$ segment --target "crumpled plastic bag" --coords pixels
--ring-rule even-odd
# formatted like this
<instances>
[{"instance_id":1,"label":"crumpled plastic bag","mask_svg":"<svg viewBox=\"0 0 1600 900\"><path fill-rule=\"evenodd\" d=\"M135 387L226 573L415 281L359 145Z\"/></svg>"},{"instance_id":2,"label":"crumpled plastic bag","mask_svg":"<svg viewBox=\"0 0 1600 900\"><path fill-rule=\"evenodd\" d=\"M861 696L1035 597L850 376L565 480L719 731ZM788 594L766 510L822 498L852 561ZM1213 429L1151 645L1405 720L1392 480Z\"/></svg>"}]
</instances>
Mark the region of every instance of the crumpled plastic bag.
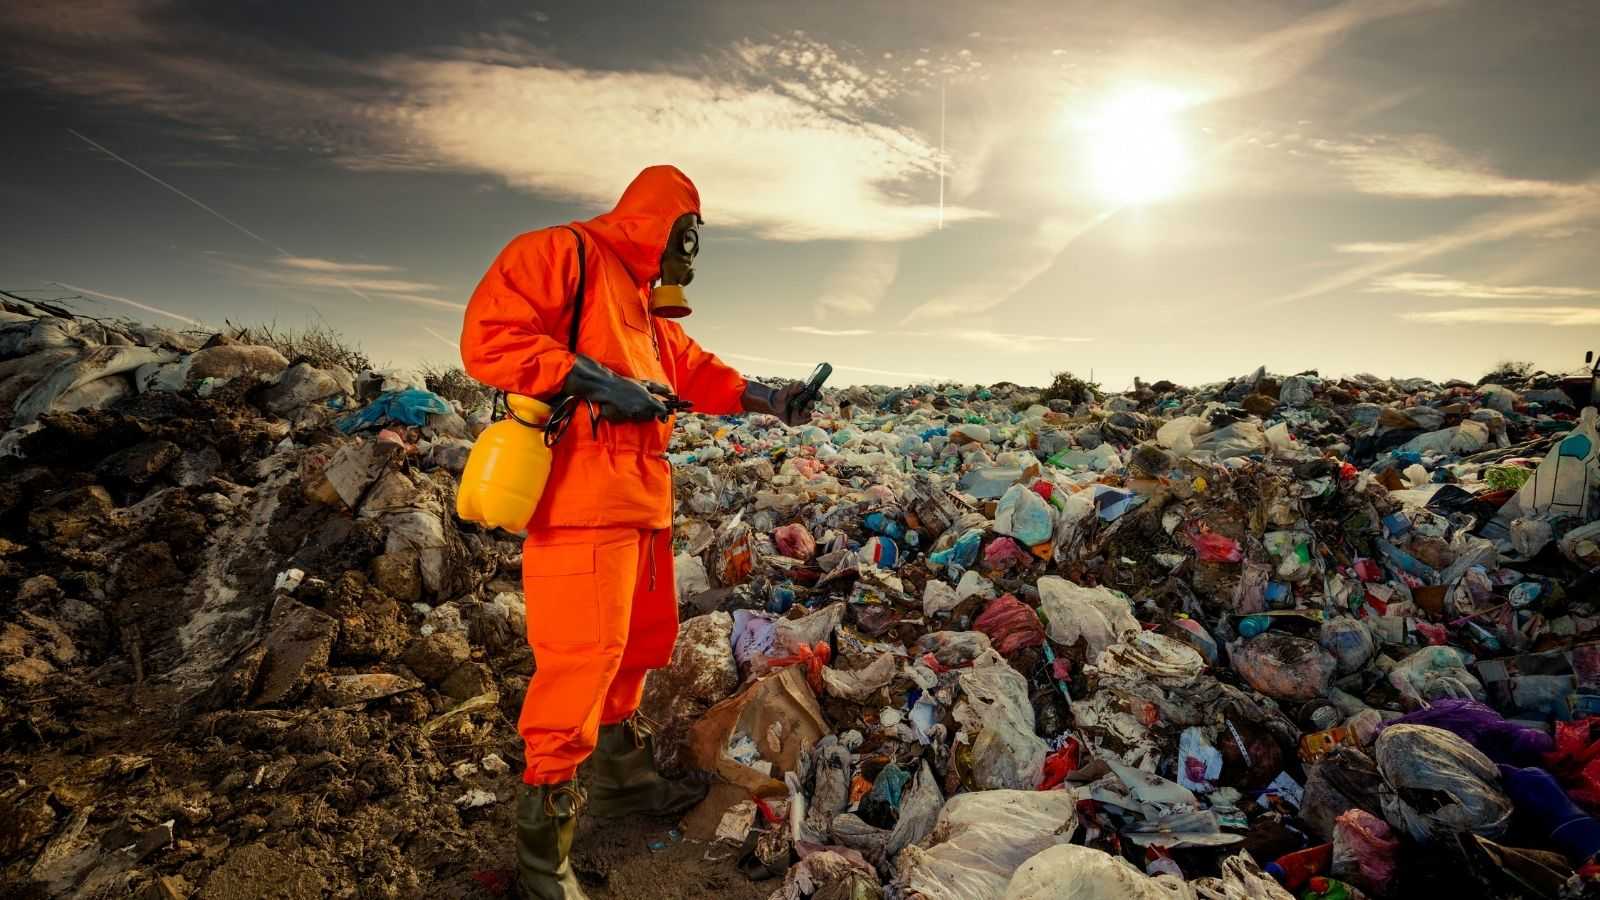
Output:
<instances>
[{"instance_id":1,"label":"crumpled plastic bag","mask_svg":"<svg viewBox=\"0 0 1600 900\"><path fill-rule=\"evenodd\" d=\"M929 846L908 845L896 859L896 883L928 900L1002 900L1016 869L1030 858L1049 847L1070 842L1077 827L1076 796L1068 791L991 790L959 794L947 800L929 837Z\"/></svg>"},{"instance_id":2,"label":"crumpled plastic bag","mask_svg":"<svg viewBox=\"0 0 1600 900\"><path fill-rule=\"evenodd\" d=\"M889 684L899 672L899 664L894 654L885 651L863 668L847 671L824 667L821 672L822 683L828 695L863 704L874 694Z\"/></svg>"},{"instance_id":3,"label":"crumpled plastic bag","mask_svg":"<svg viewBox=\"0 0 1600 900\"><path fill-rule=\"evenodd\" d=\"M1236 563L1242 561L1243 557L1242 549L1237 541L1224 535L1194 528L1187 535L1199 561L1207 563Z\"/></svg>"},{"instance_id":4,"label":"crumpled plastic bag","mask_svg":"<svg viewBox=\"0 0 1600 900\"><path fill-rule=\"evenodd\" d=\"M1039 784L1049 747L1035 732L1034 712L1030 701L1028 680L991 649L984 651L958 679L965 703L958 704L955 716L969 731L976 730L971 752L973 778L981 789L1034 789ZM962 716L963 706L971 712Z\"/></svg>"},{"instance_id":5,"label":"crumpled plastic bag","mask_svg":"<svg viewBox=\"0 0 1600 900\"><path fill-rule=\"evenodd\" d=\"M1008 594L989 603L973 623L973 628L987 635L996 651L1005 656L1025 648L1041 646L1046 639L1043 626L1034 610Z\"/></svg>"},{"instance_id":6,"label":"crumpled plastic bag","mask_svg":"<svg viewBox=\"0 0 1600 900\"><path fill-rule=\"evenodd\" d=\"M1268 450L1268 441L1260 424L1254 421L1245 420L1235 422L1192 440L1195 453L1210 452L1219 462Z\"/></svg>"},{"instance_id":7,"label":"crumpled plastic bag","mask_svg":"<svg viewBox=\"0 0 1600 900\"><path fill-rule=\"evenodd\" d=\"M1591 406L1581 411L1579 423L1553 446L1534 474L1498 512L1496 520L1507 525L1515 518L1565 516L1587 522L1591 517L1591 503L1595 485L1600 483L1600 432L1597 428L1597 410Z\"/></svg>"},{"instance_id":8,"label":"crumpled plastic bag","mask_svg":"<svg viewBox=\"0 0 1600 900\"><path fill-rule=\"evenodd\" d=\"M430 391L413 388L388 392L380 395L364 408L339 419L336 424L340 431L347 434L375 425L387 419L411 426L421 426L427 423L427 415L449 413L452 409L447 401Z\"/></svg>"},{"instance_id":9,"label":"crumpled plastic bag","mask_svg":"<svg viewBox=\"0 0 1600 900\"><path fill-rule=\"evenodd\" d=\"M1046 576L1039 579L1037 585L1042 600L1041 607L1051 641L1070 646L1081 640L1087 642L1087 661L1094 664L1106 648L1141 630L1138 620L1133 616L1129 601L1105 587L1086 588L1059 576Z\"/></svg>"},{"instance_id":10,"label":"crumpled plastic bag","mask_svg":"<svg viewBox=\"0 0 1600 900\"><path fill-rule=\"evenodd\" d=\"M821 849L808 854L785 872L783 884L772 896L778 900L800 900L812 897L840 898L840 900L881 900L883 893L875 872L861 860L860 854L840 852L836 849Z\"/></svg>"},{"instance_id":11,"label":"crumpled plastic bag","mask_svg":"<svg viewBox=\"0 0 1600 900\"><path fill-rule=\"evenodd\" d=\"M1183 730L1180 738L1178 752L1176 780L1186 788L1197 793L1209 793L1217 787L1216 782L1222 773L1223 763L1222 755L1212 744L1205 730L1195 725Z\"/></svg>"},{"instance_id":12,"label":"crumpled plastic bag","mask_svg":"<svg viewBox=\"0 0 1600 900\"><path fill-rule=\"evenodd\" d=\"M1208 877L1197 879L1189 884L1198 900L1294 900L1294 896L1280 885L1274 878L1263 871L1248 852L1242 852L1223 861L1220 877Z\"/></svg>"},{"instance_id":13,"label":"crumpled plastic bag","mask_svg":"<svg viewBox=\"0 0 1600 900\"><path fill-rule=\"evenodd\" d=\"M1375 654L1375 644L1371 632L1363 622L1352 617L1339 617L1327 621L1322 625L1319 637L1319 645L1333 655L1337 665L1336 671L1338 675L1346 675L1363 669Z\"/></svg>"},{"instance_id":14,"label":"crumpled plastic bag","mask_svg":"<svg viewBox=\"0 0 1600 900\"><path fill-rule=\"evenodd\" d=\"M930 618L952 610L962 602L954 586L936 579L930 579L925 586L923 597L923 609L924 615Z\"/></svg>"},{"instance_id":15,"label":"crumpled plastic bag","mask_svg":"<svg viewBox=\"0 0 1600 900\"><path fill-rule=\"evenodd\" d=\"M1013 537L1026 546L1033 546L1049 540L1053 529L1052 509L1040 495L1022 484L1012 484L998 503L994 528L997 533Z\"/></svg>"},{"instance_id":16,"label":"crumpled plastic bag","mask_svg":"<svg viewBox=\"0 0 1600 900\"><path fill-rule=\"evenodd\" d=\"M1139 680L1149 679L1159 683L1187 684L1205 668L1205 659L1194 646L1155 631L1141 631L1108 648L1100 657L1096 667L1102 674L1130 677Z\"/></svg>"},{"instance_id":17,"label":"crumpled plastic bag","mask_svg":"<svg viewBox=\"0 0 1600 900\"><path fill-rule=\"evenodd\" d=\"M1254 638L1237 642L1228 648L1234 670L1255 690L1274 699L1305 701L1318 698L1326 693L1337 666L1334 657L1313 641L1277 631L1268 631Z\"/></svg>"},{"instance_id":18,"label":"crumpled plastic bag","mask_svg":"<svg viewBox=\"0 0 1600 900\"><path fill-rule=\"evenodd\" d=\"M796 619L780 619L775 623L772 653L776 655L793 655L802 647L814 647L819 643L827 643L843 620L846 603L837 602Z\"/></svg>"},{"instance_id":19,"label":"crumpled plastic bag","mask_svg":"<svg viewBox=\"0 0 1600 900\"><path fill-rule=\"evenodd\" d=\"M1337 818L1334 831L1331 871L1335 877L1349 882L1366 891L1376 891L1387 886L1394 876L1397 865L1396 855L1400 843L1398 837L1393 835L1389 825L1377 816L1360 809L1351 809Z\"/></svg>"},{"instance_id":20,"label":"crumpled plastic bag","mask_svg":"<svg viewBox=\"0 0 1600 900\"><path fill-rule=\"evenodd\" d=\"M1404 724L1425 725L1445 729L1462 738L1494 762L1520 766L1539 765L1543 757L1556 749L1555 739L1545 732L1506 720L1497 710L1475 700L1447 698L1434 701L1427 707L1411 712L1388 724L1390 726Z\"/></svg>"},{"instance_id":21,"label":"crumpled plastic bag","mask_svg":"<svg viewBox=\"0 0 1600 900\"><path fill-rule=\"evenodd\" d=\"M1381 814L1382 802L1380 794L1381 776L1375 762L1363 750L1346 746L1336 746L1311 767L1307 775L1298 816L1322 841L1332 841L1337 818L1352 809L1361 809L1374 814Z\"/></svg>"},{"instance_id":22,"label":"crumpled plastic bag","mask_svg":"<svg viewBox=\"0 0 1600 900\"><path fill-rule=\"evenodd\" d=\"M886 853L892 857L908 846L922 841L933 829L944 802L937 778L924 760L902 797L898 813L898 818L885 846Z\"/></svg>"},{"instance_id":23,"label":"crumpled plastic bag","mask_svg":"<svg viewBox=\"0 0 1600 900\"><path fill-rule=\"evenodd\" d=\"M1469 832L1492 838L1506 831L1513 805L1499 785L1499 771L1493 762L1459 737L1443 729L1419 725L1395 725L1381 731L1375 746L1375 758L1384 781L1381 796L1384 818L1417 841L1429 842Z\"/></svg>"},{"instance_id":24,"label":"crumpled plastic bag","mask_svg":"<svg viewBox=\"0 0 1600 900\"><path fill-rule=\"evenodd\" d=\"M1172 900L1193 898L1194 894L1181 880L1169 875L1152 877L1136 869L1123 859L1098 849L1078 845L1064 844L1047 849L1030 858L1019 867L1003 895L1005 900Z\"/></svg>"},{"instance_id":25,"label":"crumpled plastic bag","mask_svg":"<svg viewBox=\"0 0 1600 900\"><path fill-rule=\"evenodd\" d=\"M972 665L983 654L992 650L988 637L980 632L972 631L937 631L928 633L919 638L913 649L923 666L935 673L939 673Z\"/></svg>"},{"instance_id":26,"label":"crumpled plastic bag","mask_svg":"<svg viewBox=\"0 0 1600 900\"><path fill-rule=\"evenodd\" d=\"M1399 663L1389 674L1390 683L1405 696L1417 702L1447 698L1486 700L1484 687L1465 667L1473 662L1473 656L1457 647L1442 645L1431 645L1419 649Z\"/></svg>"},{"instance_id":27,"label":"crumpled plastic bag","mask_svg":"<svg viewBox=\"0 0 1600 900\"><path fill-rule=\"evenodd\" d=\"M779 553L784 556L803 561L810 561L816 552L816 542L809 530L801 523L791 523L779 527L772 534Z\"/></svg>"}]
</instances>

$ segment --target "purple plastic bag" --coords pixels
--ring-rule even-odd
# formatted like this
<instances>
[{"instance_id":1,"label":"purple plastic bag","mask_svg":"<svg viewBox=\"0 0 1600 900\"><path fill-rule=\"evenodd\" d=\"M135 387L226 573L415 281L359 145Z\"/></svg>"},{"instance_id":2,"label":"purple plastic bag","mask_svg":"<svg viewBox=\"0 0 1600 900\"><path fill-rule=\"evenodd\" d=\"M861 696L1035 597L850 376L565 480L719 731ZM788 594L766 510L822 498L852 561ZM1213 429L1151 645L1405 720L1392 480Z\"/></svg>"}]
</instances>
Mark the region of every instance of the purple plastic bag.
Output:
<instances>
[{"instance_id":1,"label":"purple plastic bag","mask_svg":"<svg viewBox=\"0 0 1600 900\"><path fill-rule=\"evenodd\" d=\"M1384 725L1409 724L1432 726L1452 732L1475 747L1496 763L1518 766L1538 766L1543 755L1555 750L1554 737L1541 731L1507 721L1499 712L1476 700L1451 698L1433 701L1431 705L1408 714Z\"/></svg>"}]
</instances>

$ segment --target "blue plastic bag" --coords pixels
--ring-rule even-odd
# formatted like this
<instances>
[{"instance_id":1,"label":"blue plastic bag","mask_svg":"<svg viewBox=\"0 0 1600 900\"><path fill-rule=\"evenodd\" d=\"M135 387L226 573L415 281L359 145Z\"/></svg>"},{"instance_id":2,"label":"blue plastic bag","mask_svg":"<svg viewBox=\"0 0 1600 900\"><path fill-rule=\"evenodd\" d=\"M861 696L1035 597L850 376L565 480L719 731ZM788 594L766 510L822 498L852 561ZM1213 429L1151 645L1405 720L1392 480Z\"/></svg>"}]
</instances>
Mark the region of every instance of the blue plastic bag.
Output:
<instances>
[{"instance_id":1,"label":"blue plastic bag","mask_svg":"<svg viewBox=\"0 0 1600 900\"><path fill-rule=\"evenodd\" d=\"M428 415L449 413L451 409L449 403L438 395L426 390L412 388L383 393L362 409L339 419L336 426L346 435L381 423L386 419L412 426L426 425Z\"/></svg>"}]
</instances>

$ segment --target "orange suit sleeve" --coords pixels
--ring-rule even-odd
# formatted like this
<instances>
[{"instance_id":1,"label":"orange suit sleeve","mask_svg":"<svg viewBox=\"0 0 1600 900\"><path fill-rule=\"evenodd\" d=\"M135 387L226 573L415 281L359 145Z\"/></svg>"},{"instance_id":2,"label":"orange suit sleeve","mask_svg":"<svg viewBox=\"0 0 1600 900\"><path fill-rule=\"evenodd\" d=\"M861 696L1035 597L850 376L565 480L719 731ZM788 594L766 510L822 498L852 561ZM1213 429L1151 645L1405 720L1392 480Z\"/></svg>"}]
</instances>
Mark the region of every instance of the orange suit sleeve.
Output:
<instances>
[{"instance_id":1,"label":"orange suit sleeve","mask_svg":"<svg viewBox=\"0 0 1600 900\"><path fill-rule=\"evenodd\" d=\"M727 365L688 336L677 322L657 319L672 366L674 378L673 389L681 398L693 403L695 412L719 415L743 413L742 396L748 382L737 370Z\"/></svg>"},{"instance_id":2,"label":"orange suit sleeve","mask_svg":"<svg viewBox=\"0 0 1600 900\"><path fill-rule=\"evenodd\" d=\"M547 230L520 235L501 252L473 292L465 314L460 346L465 371L478 381L508 392L543 398L554 395L566 379L576 359L567 344L578 277L577 245L568 232Z\"/></svg>"}]
</instances>

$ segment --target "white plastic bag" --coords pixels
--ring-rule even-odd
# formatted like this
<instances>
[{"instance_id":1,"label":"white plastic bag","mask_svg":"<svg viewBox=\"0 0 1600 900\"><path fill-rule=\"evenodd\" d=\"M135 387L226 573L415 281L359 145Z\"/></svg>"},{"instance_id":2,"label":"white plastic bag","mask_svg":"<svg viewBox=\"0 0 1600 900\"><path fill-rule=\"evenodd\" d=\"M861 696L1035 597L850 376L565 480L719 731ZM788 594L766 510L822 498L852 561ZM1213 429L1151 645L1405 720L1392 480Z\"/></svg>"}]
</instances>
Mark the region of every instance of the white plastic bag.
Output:
<instances>
[{"instance_id":1,"label":"white plastic bag","mask_svg":"<svg viewBox=\"0 0 1600 900\"><path fill-rule=\"evenodd\" d=\"M1498 768L1485 755L1451 732L1430 726L1402 724L1386 727L1375 744L1375 756L1383 781L1381 796L1383 814L1390 824L1420 841L1443 839L1470 831L1492 839L1501 835L1507 827L1512 810L1511 801L1500 788ZM1428 798L1428 807L1413 806L1410 797Z\"/></svg>"},{"instance_id":2,"label":"white plastic bag","mask_svg":"<svg viewBox=\"0 0 1600 900\"><path fill-rule=\"evenodd\" d=\"M972 752L974 779L982 789L1032 789L1038 786L1049 747L1035 732L1035 721L1027 679L1014 669L992 648L979 655L972 667L959 676L959 683L969 715L965 716L959 704L955 716L969 731L976 730ZM976 721L962 721L974 716Z\"/></svg>"},{"instance_id":3,"label":"white plastic bag","mask_svg":"<svg viewBox=\"0 0 1600 900\"><path fill-rule=\"evenodd\" d=\"M929 847L908 846L896 860L897 882L926 900L1002 900L1015 870L1032 856L1050 847L1069 843L1077 826L1076 795L1068 791L1032 791L996 790L959 794L946 802L931 833Z\"/></svg>"},{"instance_id":4,"label":"white plastic bag","mask_svg":"<svg viewBox=\"0 0 1600 900\"><path fill-rule=\"evenodd\" d=\"M1588 522L1593 516L1592 496L1600 483L1600 434L1597 430L1597 412L1595 407L1587 407L1582 411L1578 425L1555 444L1532 476L1502 508L1496 518L1505 523L1521 516L1569 516Z\"/></svg>"},{"instance_id":5,"label":"white plastic bag","mask_svg":"<svg viewBox=\"0 0 1600 900\"><path fill-rule=\"evenodd\" d=\"M1049 637L1058 643L1070 645L1081 639L1087 642L1089 664L1095 664L1106 648L1138 633L1141 629L1137 619L1132 615L1130 602L1105 587L1090 588L1076 584L1058 576L1044 576L1037 583L1041 598L1041 611L1047 623Z\"/></svg>"},{"instance_id":6,"label":"white plastic bag","mask_svg":"<svg viewBox=\"0 0 1600 900\"><path fill-rule=\"evenodd\" d=\"M1004 895L1004 900L1192 900L1194 893L1185 883L1169 874L1151 878L1124 860L1097 849L1076 845L1066 844L1050 848L1028 859L1017 871Z\"/></svg>"}]
</instances>

